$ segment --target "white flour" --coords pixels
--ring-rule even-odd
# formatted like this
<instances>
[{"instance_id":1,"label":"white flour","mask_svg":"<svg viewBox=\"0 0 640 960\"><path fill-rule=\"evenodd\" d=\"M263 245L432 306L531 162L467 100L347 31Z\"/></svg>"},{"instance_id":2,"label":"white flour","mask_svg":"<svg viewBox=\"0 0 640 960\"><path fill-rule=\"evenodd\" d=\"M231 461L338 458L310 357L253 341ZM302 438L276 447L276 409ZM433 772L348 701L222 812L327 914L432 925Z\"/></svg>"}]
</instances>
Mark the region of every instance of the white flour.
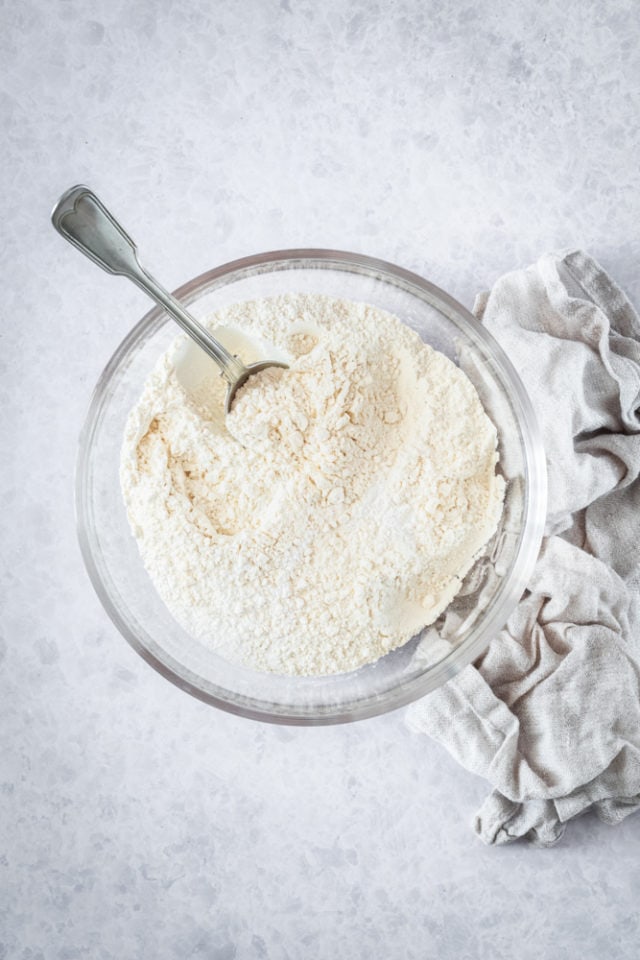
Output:
<instances>
[{"instance_id":1,"label":"white flour","mask_svg":"<svg viewBox=\"0 0 640 960\"><path fill-rule=\"evenodd\" d=\"M268 341L290 362L290 369L272 369L253 376L238 394L225 429L221 417L226 387L214 364L181 336L158 364L128 422L121 460L121 481L129 519L145 565L167 607L186 630L227 657L263 671L317 676L351 670L396 648L437 618L459 589L461 579L496 528L502 506L503 482L496 474L496 432L469 380L451 361L425 344L396 318L367 305L315 295L290 295L236 305L211 317L210 326L239 330L235 343L247 336ZM240 355L248 362L247 345L241 341Z\"/></svg>"}]
</instances>

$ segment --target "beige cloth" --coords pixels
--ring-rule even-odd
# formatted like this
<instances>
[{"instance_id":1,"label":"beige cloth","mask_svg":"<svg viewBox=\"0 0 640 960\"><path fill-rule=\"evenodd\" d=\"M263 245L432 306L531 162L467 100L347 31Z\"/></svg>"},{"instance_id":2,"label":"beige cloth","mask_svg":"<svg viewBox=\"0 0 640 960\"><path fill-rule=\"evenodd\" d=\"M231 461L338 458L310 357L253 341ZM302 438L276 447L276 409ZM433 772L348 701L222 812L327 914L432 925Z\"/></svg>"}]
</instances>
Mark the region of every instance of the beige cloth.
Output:
<instances>
[{"instance_id":1,"label":"beige cloth","mask_svg":"<svg viewBox=\"0 0 640 960\"><path fill-rule=\"evenodd\" d=\"M542 430L547 457L549 503L545 536L537 566L518 608L483 656L451 681L408 709L407 724L438 739L464 767L488 779L494 788L475 817L475 830L486 843L505 843L522 837L550 846L562 837L567 821L591 808L607 823L616 823L640 807L640 336L640 320L623 293L600 266L582 250L545 255L534 266L501 277L491 292L477 297L475 313L512 359L532 400Z\"/></svg>"}]
</instances>

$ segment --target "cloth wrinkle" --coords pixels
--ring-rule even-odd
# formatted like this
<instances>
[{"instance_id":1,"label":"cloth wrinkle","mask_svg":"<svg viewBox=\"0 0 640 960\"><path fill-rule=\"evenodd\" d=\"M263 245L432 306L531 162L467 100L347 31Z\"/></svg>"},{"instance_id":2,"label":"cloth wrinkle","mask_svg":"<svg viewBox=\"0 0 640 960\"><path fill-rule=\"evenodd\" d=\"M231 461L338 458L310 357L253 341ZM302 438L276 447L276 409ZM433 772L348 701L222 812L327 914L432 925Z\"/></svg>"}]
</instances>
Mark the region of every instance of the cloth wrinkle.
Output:
<instances>
[{"instance_id":1,"label":"cloth wrinkle","mask_svg":"<svg viewBox=\"0 0 640 960\"><path fill-rule=\"evenodd\" d=\"M454 678L407 710L407 725L438 740L462 766L488 779L493 789L475 816L474 830L486 844L502 844L525 838L536 846L551 846L562 838L568 821L592 809L604 823L615 824L640 808L640 320L627 298L601 266L583 250L572 249L544 255L528 269L513 271L498 280L491 291L477 295L473 311L502 346L518 370L531 399L543 433L548 471L548 516L538 562L517 608L484 653Z\"/></svg>"}]
</instances>

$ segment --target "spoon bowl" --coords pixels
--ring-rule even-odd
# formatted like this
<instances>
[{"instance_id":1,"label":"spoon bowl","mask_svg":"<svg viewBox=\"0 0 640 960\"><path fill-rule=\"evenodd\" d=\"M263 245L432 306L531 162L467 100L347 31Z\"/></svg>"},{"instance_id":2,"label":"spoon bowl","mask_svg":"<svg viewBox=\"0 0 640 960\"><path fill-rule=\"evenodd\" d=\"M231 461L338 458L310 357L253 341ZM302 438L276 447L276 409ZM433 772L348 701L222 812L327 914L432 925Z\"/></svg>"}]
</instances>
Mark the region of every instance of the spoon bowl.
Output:
<instances>
[{"instance_id":1,"label":"spoon bowl","mask_svg":"<svg viewBox=\"0 0 640 960\"><path fill-rule=\"evenodd\" d=\"M228 414L234 399L237 392L246 382L251 376L268 368L275 367L288 368L288 364L280 361L268 360L245 365L243 373L238 375L234 382L228 384L225 400L225 414Z\"/></svg>"}]
</instances>

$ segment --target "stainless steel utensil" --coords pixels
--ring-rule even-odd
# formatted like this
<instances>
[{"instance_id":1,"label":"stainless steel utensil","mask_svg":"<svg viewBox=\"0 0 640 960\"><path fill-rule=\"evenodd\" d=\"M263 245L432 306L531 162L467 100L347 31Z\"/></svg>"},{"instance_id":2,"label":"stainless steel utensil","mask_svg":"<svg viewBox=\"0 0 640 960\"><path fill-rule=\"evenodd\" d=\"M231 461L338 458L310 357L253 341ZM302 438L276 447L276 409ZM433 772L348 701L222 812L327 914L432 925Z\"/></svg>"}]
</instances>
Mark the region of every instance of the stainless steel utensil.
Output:
<instances>
[{"instance_id":1,"label":"stainless steel utensil","mask_svg":"<svg viewBox=\"0 0 640 960\"><path fill-rule=\"evenodd\" d=\"M135 283L168 313L182 328L219 366L228 385L225 402L225 412L228 413L237 390L251 375L269 367L288 367L285 362L268 360L246 365L237 357L233 355L217 340L163 287L140 264L135 243L100 200L87 186L77 185L66 191L54 207L51 218L54 227L62 236L109 273L124 276Z\"/></svg>"}]
</instances>

